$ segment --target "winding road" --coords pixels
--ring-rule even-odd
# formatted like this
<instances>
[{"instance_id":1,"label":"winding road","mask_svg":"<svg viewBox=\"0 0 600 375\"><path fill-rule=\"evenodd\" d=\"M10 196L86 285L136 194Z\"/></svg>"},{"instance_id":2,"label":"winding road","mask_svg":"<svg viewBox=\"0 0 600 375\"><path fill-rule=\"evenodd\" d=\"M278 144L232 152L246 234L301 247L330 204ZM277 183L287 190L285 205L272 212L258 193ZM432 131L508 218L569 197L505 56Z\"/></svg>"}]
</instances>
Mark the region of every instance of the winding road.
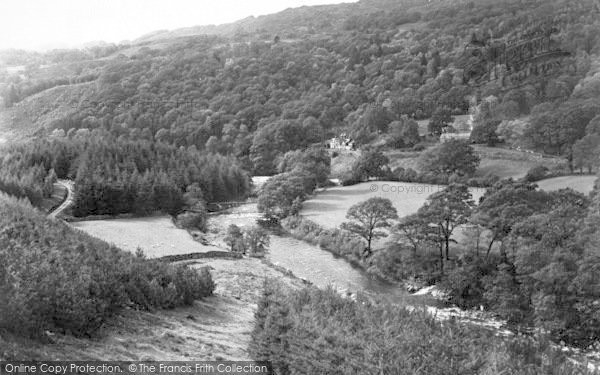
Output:
<instances>
[{"instance_id":1,"label":"winding road","mask_svg":"<svg viewBox=\"0 0 600 375\"><path fill-rule=\"evenodd\" d=\"M55 218L61 213L69 207L70 207L73 202L74 192L74 182L69 180L58 180L57 183L62 186L67 190L67 194L63 202L49 214L49 216Z\"/></svg>"}]
</instances>

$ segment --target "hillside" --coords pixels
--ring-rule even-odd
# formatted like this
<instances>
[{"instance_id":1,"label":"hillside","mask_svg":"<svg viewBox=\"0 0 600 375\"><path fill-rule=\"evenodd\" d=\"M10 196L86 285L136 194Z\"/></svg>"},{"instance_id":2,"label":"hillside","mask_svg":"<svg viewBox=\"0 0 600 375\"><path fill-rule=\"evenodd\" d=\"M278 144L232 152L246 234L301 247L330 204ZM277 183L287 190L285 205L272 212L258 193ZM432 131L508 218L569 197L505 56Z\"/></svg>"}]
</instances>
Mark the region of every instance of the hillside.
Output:
<instances>
[{"instance_id":1,"label":"hillside","mask_svg":"<svg viewBox=\"0 0 600 375\"><path fill-rule=\"evenodd\" d=\"M592 189L600 161L600 8L595 0L363 0L353 3L297 8L227 24L157 31L120 45L93 43L86 48L38 53L16 50L0 52L0 295L12 303L0 304L0 358L122 359L143 360L229 359L268 358L285 374L310 362L322 372L367 374L403 372L428 375L498 373L510 367L509 373L575 374L555 347L559 342L585 351L600 346L600 196ZM506 328L526 335L490 340L490 332L436 320L386 304L387 297L405 292L402 287L430 286L458 309L480 310L505 322ZM333 274L344 283L358 274L357 290L383 299L363 302L361 293L338 296L333 291L299 290L303 282L256 258L269 254L301 264L309 281ZM72 226L44 213L65 195L56 183L68 186L69 220L85 220ZM215 245L240 261L208 259L182 264L167 263L162 256L214 256ZM242 205L252 200L251 210L232 210L219 229L210 224L211 209ZM286 287L264 282L268 277L283 280ZM292 246L278 239L288 234L295 238ZM343 187L331 187L330 178L339 178ZM372 275L386 287L372 288ZM264 177L259 189L252 176Z\"/></svg>"},{"instance_id":2,"label":"hillside","mask_svg":"<svg viewBox=\"0 0 600 375\"><path fill-rule=\"evenodd\" d=\"M112 360L135 361L250 360L247 349L261 286L267 278L277 278L296 290L303 285L301 281L284 275L255 259L236 260L205 260L192 267L210 266L213 277L217 285L214 296L196 302L191 306L168 311L142 311L126 310L109 323L93 338L78 338L56 332L49 332L44 342L22 338L0 331L0 360L31 358L41 358L57 360Z\"/></svg>"},{"instance_id":3,"label":"hillside","mask_svg":"<svg viewBox=\"0 0 600 375\"><path fill-rule=\"evenodd\" d=\"M203 149L209 140L221 153L234 153L259 172L273 171L273 165L257 166L251 151L252 146L259 147L253 138L259 128L285 120L296 124L309 123L317 137L296 143L284 138L279 153L345 130L367 142L374 131L385 130L387 123L405 116L420 120L428 119L437 107L448 107L457 117L467 113L470 97L497 97L501 118L510 119L528 114L536 105L558 99L565 100L590 67L590 56L597 50L594 30L598 28L592 2L583 2L579 7L569 7L561 0L545 5L535 1L470 2L456 1L361 1L357 3L290 9L276 14L241 20L229 25L190 28L150 34L128 45L98 46L83 50L33 54L16 51L0 56L6 66L25 66L22 77L0 73L0 91L6 106L35 103L51 112L61 106L36 95L58 86L68 96L78 98L83 95L75 83L92 82L96 90L89 95L90 102L74 112L60 109L50 116L14 113L16 124L36 123L36 127L47 126L50 118L57 120L52 127L97 127L100 122L108 129L125 124L130 129L149 130L152 134L176 143ZM515 84L509 76L501 86L473 70L486 61L473 62L468 51L473 40L489 40L489 35L477 35L490 28L494 41L520 40L540 26L534 20L554 12L567 13L556 20L560 32L554 36L559 47L568 54L558 71L546 72L544 77L532 76ZM558 88L551 92L544 88L546 79ZM64 93L47 92L52 97Z\"/></svg>"},{"instance_id":4,"label":"hillside","mask_svg":"<svg viewBox=\"0 0 600 375\"><path fill-rule=\"evenodd\" d=\"M76 113L85 106L86 101L93 96L96 90L93 82L77 84L57 86L43 91L27 98L7 109L0 111L0 129L4 129L25 136L31 135L42 129L47 132L51 129L54 122Z\"/></svg>"}]
</instances>

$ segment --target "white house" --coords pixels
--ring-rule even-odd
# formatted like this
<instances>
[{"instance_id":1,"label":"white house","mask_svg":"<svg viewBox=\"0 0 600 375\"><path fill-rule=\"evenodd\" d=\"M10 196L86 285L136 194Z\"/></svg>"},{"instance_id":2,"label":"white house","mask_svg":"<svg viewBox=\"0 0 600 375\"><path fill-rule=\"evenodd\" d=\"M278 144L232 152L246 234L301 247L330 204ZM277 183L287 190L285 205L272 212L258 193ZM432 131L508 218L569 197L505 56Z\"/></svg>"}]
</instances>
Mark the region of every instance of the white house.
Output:
<instances>
[{"instance_id":1,"label":"white house","mask_svg":"<svg viewBox=\"0 0 600 375\"><path fill-rule=\"evenodd\" d=\"M354 150L355 144L353 139L349 138L345 133L341 133L340 137L335 137L330 139L327 145L328 148L333 149Z\"/></svg>"}]
</instances>

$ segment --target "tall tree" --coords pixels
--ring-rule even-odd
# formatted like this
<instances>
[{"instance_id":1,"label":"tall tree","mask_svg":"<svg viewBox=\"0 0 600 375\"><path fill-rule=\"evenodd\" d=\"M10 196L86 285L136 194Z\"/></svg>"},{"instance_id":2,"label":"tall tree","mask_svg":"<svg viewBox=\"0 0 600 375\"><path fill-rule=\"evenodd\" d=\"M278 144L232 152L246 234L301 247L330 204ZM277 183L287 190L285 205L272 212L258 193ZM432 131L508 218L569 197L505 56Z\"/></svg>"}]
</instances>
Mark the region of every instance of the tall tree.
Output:
<instances>
[{"instance_id":1,"label":"tall tree","mask_svg":"<svg viewBox=\"0 0 600 375\"><path fill-rule=\"evenodd\" d=\"M591 133L576 142L573 146L573 166L580 169L580 171L584 168L588 169L588 173L592 173L592 169L600 164L600 134Z\"/></svg>"},{"instance_id":2,"label":"tall tree","mask_svg":"<svg viewBox=\"0 0 600 375\"><path fill-rule=\"evenodd\" d=\"M472 222L485 228L491 231L491 239L488 245L487 254L488 256L495 241L503 241L511 232L513 227L516 223L534 213L547 209L551 198L546 192L537 190L536 184L516 182L509 180L499 182L494 186L486 191L481 200L471 219Z\"/></svg>"},{"instance_id":3,"label":"tall tree","mask_svg":"<svg viewBox=\"0 0 600 375\"><path fill-rule=\"evenodd\" d=\"M445 259L449 261L449 252L452 235L457 227L468 222L468 219L471 214L474 204L471 193L466 185L453 184L449 186L442 191L434 194L429 197L426 204L418 210L418 214L426 225L436 226L439 231L439 240L443 242L445 246Z\"/></svg>"},{"instance_id":4,"label":"tall tree","mask_svg":"<svg viewBox=\"0 0 600 375\"><path fill-rule=\"evenodd\" d=\"M428 124L428 130L432 135L439 136L442 134L444 128L450 125L454 120L452 115L451 110L445 107L440 108L436 109L431 118Z\"/></svg>"},{"instance_id":5,"label":"tall tree","mask_svg":"<svg viewBox=\"0 0 600 375\"><path fill-rule=\"evenodd\" d=\"M463 176L468 176L474 173L480 161L473 148L467 142L456 140L450 140L428 150L422 154L419 160L422 169L428 172L451 174L457 174Z\"/></svg>"},{"instance_id":6,"label":"tall tree","mask_svg":"<svg viewBox=\"0 0 600 375\"><path fill-rule=\"evenodd\" d=\"M388 236L385 232L378 229L391 227L391 220L398 219L397 211L389 199L375 197L354 205L347 212L346 218L354 221L342 223L342 228L357 234L367 241L367 245L364 251L364 257L367 258L372 255L372 240L378 238Z\"/></svg>"}]
</instances>

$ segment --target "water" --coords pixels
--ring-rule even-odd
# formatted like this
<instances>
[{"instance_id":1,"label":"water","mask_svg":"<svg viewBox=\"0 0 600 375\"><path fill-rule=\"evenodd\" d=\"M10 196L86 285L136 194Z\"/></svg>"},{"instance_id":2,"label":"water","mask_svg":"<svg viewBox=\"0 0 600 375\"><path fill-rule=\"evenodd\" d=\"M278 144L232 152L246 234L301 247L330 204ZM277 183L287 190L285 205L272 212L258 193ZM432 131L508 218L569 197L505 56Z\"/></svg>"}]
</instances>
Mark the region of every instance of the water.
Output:
<instances>
[{"instance_id":1,"label":"water","mask_svg":"<svg viewBox=\"0 0 600 375\"><path fill-rule=\"evenodd\" d=\"M296 276L307 280L321 288L331 286L342 293L350 293L355 294L359 292L368 296L376 296L397 303L404 304L406 299L410 297L409 293L400 286L392 285L383 281L371 278L362 270L354 267L344 259L335 257L330 253L317 246L286 236L274 235L270 237L271 244L266 258L273 263L289 270ZM256 224L256 219L260 217L255 204L249 204L233 208L211 218L223 227L233 224L243 227Z\"/></svg>"}]
</instances>

